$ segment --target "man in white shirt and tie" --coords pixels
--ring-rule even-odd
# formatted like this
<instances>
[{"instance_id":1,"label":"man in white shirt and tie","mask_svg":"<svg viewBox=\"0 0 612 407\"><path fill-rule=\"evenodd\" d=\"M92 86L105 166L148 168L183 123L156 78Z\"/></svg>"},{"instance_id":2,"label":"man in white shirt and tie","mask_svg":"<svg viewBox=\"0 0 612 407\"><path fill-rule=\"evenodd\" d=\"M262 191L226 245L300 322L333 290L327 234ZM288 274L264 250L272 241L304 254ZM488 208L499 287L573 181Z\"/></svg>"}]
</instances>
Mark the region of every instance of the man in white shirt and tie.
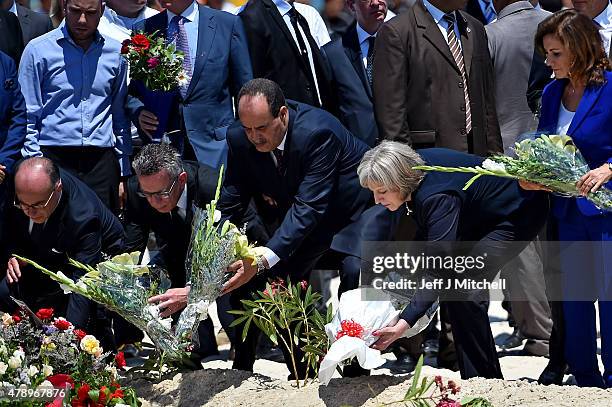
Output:
<instances>
[{"instance_id":1,"label":"man in white shirt and tie","mask_svg":"<svg viewBox=\"0 0 612 407\"><path fill-rule=\"evenodd\" d=\"M299 3L282 0L250 0L239 14L245 27L254 77L265 77L278 83L287 98L335 112L335 98L329 87L329 73L319 48L329 42L330 38L322 18L313 7Z\"/></svg>"}]
</instances>

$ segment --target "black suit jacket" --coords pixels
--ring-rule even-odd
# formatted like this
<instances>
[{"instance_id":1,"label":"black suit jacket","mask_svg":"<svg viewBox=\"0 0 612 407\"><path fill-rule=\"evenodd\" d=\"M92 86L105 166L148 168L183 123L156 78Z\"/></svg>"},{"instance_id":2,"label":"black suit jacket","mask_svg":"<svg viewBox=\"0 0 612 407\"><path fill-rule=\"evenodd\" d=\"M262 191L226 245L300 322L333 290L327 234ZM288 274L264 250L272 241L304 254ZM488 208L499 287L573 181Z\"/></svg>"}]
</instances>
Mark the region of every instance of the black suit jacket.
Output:
<instances>
[{"instance_id":1,"label":"black suit jacket","mask_svg":"<svg viewBox=\"0 0 612 407\"><path fill-rule=\"evenodd\" d=\"M415 148L432 147L443 147L468 152L468 144L465 123L463 80L445 39L421 0L419 0L405 12L385 23L377 33L373 88L375 110L381 138L409 143ZM493 72L485 30L479 22L463 11L459 11L457 20L459 24L471 105L472 123L473 153L484 156L503 151L502 141L495 108Z\"/></svg>"},{"instance_id":2,"label":"black suit jacket","mask_svg":"<svg viewBox=\"0 0 612 407\"><path fill-rule=\"evenodd\" d=\"M24 45L23 37L18 18L11 12L0 10L0 50L10 56L14 60L16 65L18 66L20 61L21 55L23 51Z\"/></svg>"},{"instance_id":3,"label":"black suit jacket","mask_svg":"<svg viewBox=\"0 0 612 407\"><path fill-rule=\"evenodd\" d=\"M372 90L367 80L365 69L362 60L362 56L355 23L353 23L342 37L325 45L322 50L330 66L331 78L331 87L337 97L338 111L338 117L351 133L370 146L374 146L378 139L378 129L375 121Z\"/></svg>"},{"instance_id":4,"label":"black suit jacket","mask_svg":"<svg viewBox=\"0 0 612 407\"><path fill-rule=\"evenodd\" d=\"M266 245L283 260L287 260L298 250L307 250L307 242L315 242L318 247L322 246L346 253L353 253L360 249L360 229L351 226L360 221L362 212L371 205L371 193L360 186L356 170L368 147L349 133L336 118L327 112L304 104L288 101L289 113L289 122L283 155L286 168L284 174L280 174L273 161L271 153L258 152L248 140L242 127L238 124L228 129L228 169L219 204L223 218L240 219L250 200L254 197L263 206L263 195L275 201L282 221ZM347 231L343 239L334 239L335 246L330 244L334 235Z\"/></svg>"},{"instance_id":5,"label":"black suit jacket","mask_svg":"<svg viewBox=\"0 0 612 407\"><path fill-rule=\"evenodd\" d=\"M160 254L152 263L165 267L169 274L173 287L183 287L186 281L185 268L185 259L191 235L191 227L194 206L203 208L214 198L219 174L217 170L205 165L190 161L184 161L184 168L187 174L187 204L185 220L181 218L175 210L171 214L161 213L150 206L145 198L138 196L139 185L136 175L129 178L127 184L127 197L125 213L126 245L126 251L139 251L144 252L151 231L155 233ZM244 217L235 223L240 227L247 222L247 234L250 240L263 242L267 241L267 236L252 207L248 207Z\"/></svg>"},{"instance_id":6,"label":"black suit jacket","mask_svg":"<svg viewBox=\"0 0 612 407\"><path fill-rule=\"evenodd\" d=\"M486 25L486 21L478 0L468 0L465 10L466 12L476 19L482 23L480 24Z\"/></svg>"},{"instance_id":7,"label":"black suit jacket","mask_svg":"<svg viewBox=\"0 0 612 407\"><path fill-rule=\"evenodd\" d=\"M191 235L191 222L193 218L193 206L204 208L214 197L218 176L218 172L209 166L199 165L195 162L184 161L184 168L187 173L187 201L186 216L183 220L176 211L169 213L160 213L150 206L145 198L138 196L139 185L136 175L129 178L127 184L127 197L125 213L126 245L126 251L144 251L151 231L155 233L160 255L153 263L164 266L168 272L172 282L173 287L183 287L186 281L185 268L185 259Z\"/></svg>"},{"instance_id":8,"label":"black suit jacket","mask_svg":"<svg viewBox=\"0 0 612 407\"><path fill-rule=\"evenodd\" d=\"M90 188L66 171L60 170L62 186L62 194L57 207L42 228L35 225L31 235L29 232L29 219L23 212L12 205L14 195L10 193L6 206L2 246L3 250L3 265L12 253L22 255L40 263L51 270L60 270L72 278L77 278L84 274L82 270L74 269L67 264L68 257L85 264L94 265L103 260L102 253L113 255L121 253L125 234L121 223L104 205Z\"/></svg>"},{"instance_id":9,"label":"black suit jacket","mask_svg":"<svg viewBox=\"0 0 612 407\"><path fill-rule=\"evenodd\" d=\"M24 46L28 44L31 40L44 34L52 30L53 26L52 22L48 15L41 13L35 12L27 8L17 4L17 14L23 35Z\"/></svg>"},{"instance_id":10,"label":"black suit jacket","mask_svg":"<svg viewBox=\"0 0 612 407\"><path fill-rule=\"evenodd\" d=\"M320 107L317 96L315 85L307 74L307 67L301 57L297 46L279 11L271 0L250 0L244 9L239 15L243 22L247 37L254 78L261 77L269 79L279 84L286 98ZM318 45L313 41L309 43L312 51L318 84L324 109L336 113L336 108L334 96L330 89L329 80L329 73L322 58Z\"/></svg>"}]
</instances>

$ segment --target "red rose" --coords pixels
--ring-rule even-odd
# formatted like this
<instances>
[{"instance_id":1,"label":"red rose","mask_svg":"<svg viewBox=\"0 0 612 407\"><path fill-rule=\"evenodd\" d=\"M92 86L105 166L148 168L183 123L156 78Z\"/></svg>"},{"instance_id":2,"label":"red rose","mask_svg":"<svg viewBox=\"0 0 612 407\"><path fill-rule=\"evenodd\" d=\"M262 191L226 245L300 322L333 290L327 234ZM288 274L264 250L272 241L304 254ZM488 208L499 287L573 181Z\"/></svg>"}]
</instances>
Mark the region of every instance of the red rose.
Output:
<instances>
[{"instance_id":1,"label":"red rose","mask_svg":"<svg viewBox=\"0 0 612 407\"><path fill-rule=\"evenodd\" d=\"M123 399L124 395L124 392L120 389L116 389L115 392L110 395L109 400L118 399Z\"/></svg>"},{"instance_id":2,"label":"red rose","mask_svg":"<svg viewBox=\"0 0 612 407\"><path fill-rule=\"evenodd\" d=\"M58 329L62 331L69 329L72 325L70 322L62 318L63 319L56 319L53 324Z\"/></svg>"},{"instance_id":3,"label":"red rose","mask_svg":"<svg viewBox=\"0 0 612 407\"><path fill-rule=\"evenodd\" d=\"M106 404L107 399L106 398L106 393L108 390L106 386L102 386L99 391L98 394L98 401L97 403L102 406Z\"/></svg>"},{"instance_id":4,"label":"red rose","mask_svg":"<svg viewBox=\"0 0 612 407\"><path fill-rule=\"evenodd\" d=\"M79 341L81 340L87 335L86 332L80 329L75 329L73 332Z\"/></svg>"},{"instance_id":5,"label":"red rose","mask_svg":"<svg viewBox=\"0 0 612 407\"><path fill-rule=\"evenodd\" d=\"M16 314L12 315L12 318L15 323L19 323L21 321L21 317L17 314L19 313L14 313Z\"/></svg>"},{"instance_id":6,"label":"red rose","mask_svg":"<svg viewBox=\"0 0 612 407\"><path fill-rule=\"evenodd\" d=\"M37 313L36 311L36 315L39 319L44 320L50 319L52 318L54 313L54 309L52 308L41 308Z\"/></svg>"},{"instance_id":7,"label":"red rose","mask_svg":"<svg viewBox=\"0 0 612 407\"><path fill-rule=\"evenodd\" d=\"M57 374L50 376L45 380L47 380L51 383L52 383L55 388L65 388L67 383L68 384L69 384L71 388L74 388L74 382L71 376L67 374Z\"/></svg>"},{"instance_id":8,"label":"red rose","mask_svg":"<svg viewBox=\"0 0 612 407\"><path fill-rule=\"evenodd\" d=\"M138 34L133 37L131 41L133 46L139 50L141 52L147 50L150 46L150 42L148 38L144 35L142 34Z\"/></svg>"},{"instance_id":9,"label":"red rose","mask_svg":"<svg viewBox=\"0 0 612 407\"><path fill-rule=\"evenodd\" d=\"M121 351L117 353L117 354L115 357L115 363L117 367L118 368L122 368L126 366L126 360L125 362L124 352Z\"/></svg>"}]
</instances>

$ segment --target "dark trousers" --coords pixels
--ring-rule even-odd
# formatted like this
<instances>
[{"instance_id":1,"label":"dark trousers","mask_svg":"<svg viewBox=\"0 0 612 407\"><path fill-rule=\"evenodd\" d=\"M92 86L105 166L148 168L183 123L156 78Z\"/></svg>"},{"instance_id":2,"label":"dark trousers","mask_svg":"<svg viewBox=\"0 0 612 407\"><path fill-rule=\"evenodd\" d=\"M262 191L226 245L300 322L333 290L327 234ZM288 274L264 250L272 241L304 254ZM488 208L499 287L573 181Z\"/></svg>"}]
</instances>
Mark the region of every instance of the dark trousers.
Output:
<instances>
[{"instance_id":1,"label":"dark trousers","mask_svg":"<svg viewBox=\"0 0 612 407\"><path fill-rule=\"evenodd\" d=\"M456 301L447 303L447 309L452 329L460 372L463 379L474 377L497 378L503 378L488 318L488 292L481 290L469 290L460 294L466 301ZM477 241L472 249L472 255L476 256L487 252L486 266L482 277L492 280L499 271L505 265L522 252L527 245L538 233L545 223L548 206L548 200L539 199L526 209L516 213L508 219L500 223ZM465 240L472 240L468 235Z\"/></svg>"},{"instance_id":2,"label":"dark trousers","mask_svg":"<svg viewBox=\"0 0 612 407\"><path fill-rule=\"evenodd\" d=\"M49 158L62 168L66 170L78 178L91 188L105 205L115 214L119 214L119 203L118 190L120 179L120 168L113 148L83 147L51 147L41 147L41 151L45 157Z\"/></svg>"}]
</instances>

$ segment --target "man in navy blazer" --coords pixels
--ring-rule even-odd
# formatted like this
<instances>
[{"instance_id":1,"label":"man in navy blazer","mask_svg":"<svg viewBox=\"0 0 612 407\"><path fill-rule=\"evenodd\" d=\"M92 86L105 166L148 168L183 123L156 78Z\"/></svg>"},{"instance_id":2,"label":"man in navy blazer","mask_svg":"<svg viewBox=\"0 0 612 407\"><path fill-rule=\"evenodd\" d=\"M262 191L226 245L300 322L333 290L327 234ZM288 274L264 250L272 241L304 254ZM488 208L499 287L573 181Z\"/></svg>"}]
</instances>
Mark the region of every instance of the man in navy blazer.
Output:
<instances>
[{"instance_id":1,"label":"man in navy blazer","mask_svg":"<svg viewBox=\"0 0 612 407\"><path fill-rule=\"evenodd\" d=\"M20 151L25 139L26 133L26 115L25 102L20 90L17 74L16 66L12 59L6 54L0 51L0 200L3 195L4 186L7 175L11 173L16 159L20 158Z\"/></svg>"},{"instance_id":2,"label":"man in navy blazer","mask_svg":"<svg viewBox=\"0 0 612 407\"><path fill-rule=\"evenodd\" d=\"M370 146L374 146L378 140L378 130L374 114L372 87L371 83L373 72L374 43L378 30L385 20L387 13L387 5L386 0L380 0L364 3L358 0L347 0L347 5L354 12L356 19L349 27L342 37L325 45L322 50L329 62L331 74L331 85L337 96L338 110L338 116L343 124L356 136Z\"/></svg>"},{"instance_id":3,"label":"man in navy blazer","mask_svg":"<svg viewBox=\"0 0 612 407\"><path fill-rule=\"evenodd\" d=\"M165 37L172 18L180 15L183 19L179 26L183 26L188 40L192 72L191 79L184 96L180 96L178 109L169 116L174 119L166 131L181 130L171 139L182 152L185 158L196 158L200 162L215 168L220 166L225 161L227 150L225 139L225 132L234 119L232 96L236 96L242 85L252 78L252 69L244 30L240 18L231 14L199 5L193 0L163 0L162 5L166 10L144 21L144 31L148 33L158 32ZM152 113L145 110L143 104L137 99L138 93L131 89L132 96L128 102L128 109L139 130L146 137L157 128L157 119ZM196 157L191 157L191 147Z\"/></svg>"},{"instance_id":4,"label":"man in navy blazer","mask_svg":"<svg viewBox=\"0 0 612 407\"><path fill-rule=\"evenodd\" d=\"M256 258L257 265L240 261L229 267L237 273L226 285L224 292L233 291L251 280L259 270L260 275L254 280L257 286L259 277L289 277L292 282L307 280L312 269L320 258L330 249L348 256L359 257L362 227L365 222L364 211L373 205L371 197L359 184L356 169L368 146L353 136L331 113L308 105L286 100L280 88L275 82L261 78L252 80L244 86L239 95L239 114L241 126L232 126L228 132L228 168L218 207L223 217L239 223L252 198L268 217L266 224L270 225L273 217L278 226L273 230L267 243L257 249L262 254ZM237 348L234 368L251 370L255 354L245 355L242 348ZM358 285L359 271L357 266L356 276L341 274L341 280L351 280L354 289ZM241 298L248 294L253 284L248 284ZM285 360L290 362L290 356L286 353Z\"/></svg>"}]
</instances>

